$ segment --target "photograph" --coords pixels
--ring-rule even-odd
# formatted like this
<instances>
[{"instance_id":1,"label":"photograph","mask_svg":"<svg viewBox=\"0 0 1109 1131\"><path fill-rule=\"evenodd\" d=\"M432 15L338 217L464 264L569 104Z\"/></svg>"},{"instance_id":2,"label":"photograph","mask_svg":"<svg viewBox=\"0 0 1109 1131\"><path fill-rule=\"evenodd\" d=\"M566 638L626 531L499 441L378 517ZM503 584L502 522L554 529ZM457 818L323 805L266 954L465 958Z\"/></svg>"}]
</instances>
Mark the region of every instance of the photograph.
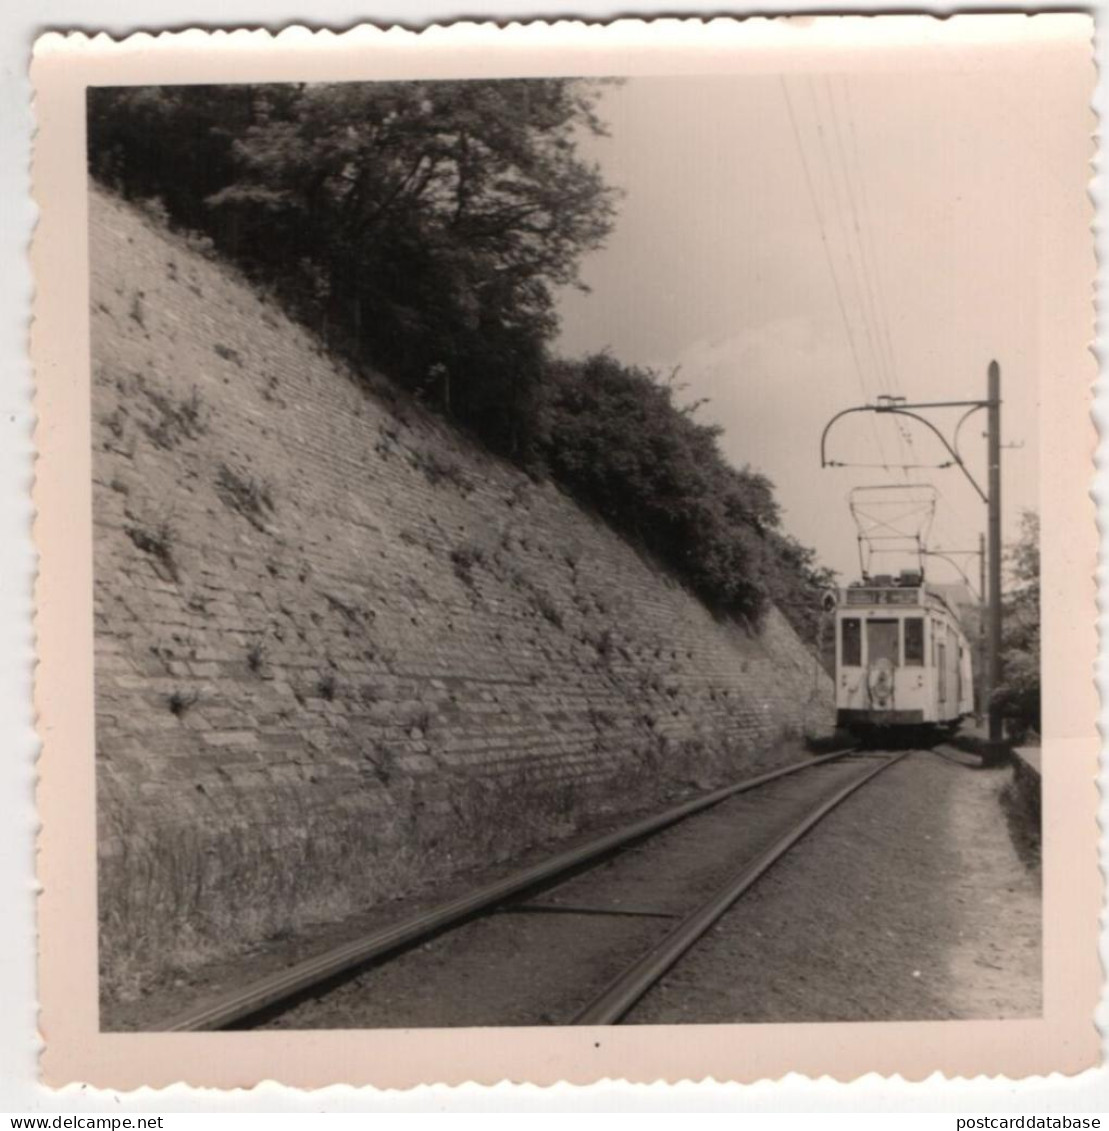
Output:
<instances>
[{"instance_id":1,"label":"photograph","mask_svg":"<svg viewBox=\"0 0 1109 1131\"><path fill-rule=\"evenodd\" d=\"M1059 925L1048 857L1063 844L1041 802L1041 774L1059 773L1062 702L1047 691L1088 643L1068 649L1048 601L1093 598L1093 591L1058 596L1065 517L1078 553L1097 538L1089 499L1063 473L1094 444L1081 315L1092 325L1090 20L984 16L918 37L890 16L888 41L840 34L859 21L818 20L810 50L688 51L658 36L635 66L616 51L492 62L343 68L250 65L232 80L193 44L176 70L151 46L127 74L107 55L67 85L74 254L54 277L88 370L65 394L84 444L69 499L88 529L88 679L77 707L89 728L88 767L67 786L95 830L92 908L93 1026L101 1035L238 1033L242 1041L314 1033L531 1031L537 1056L546 1032L674 1027L748 1035L871 1024L944 1042L942 1023L1057 1024L1045 914ZM1093 801L1069 813L1096 862Z\"/></svg>"}]
</instances>

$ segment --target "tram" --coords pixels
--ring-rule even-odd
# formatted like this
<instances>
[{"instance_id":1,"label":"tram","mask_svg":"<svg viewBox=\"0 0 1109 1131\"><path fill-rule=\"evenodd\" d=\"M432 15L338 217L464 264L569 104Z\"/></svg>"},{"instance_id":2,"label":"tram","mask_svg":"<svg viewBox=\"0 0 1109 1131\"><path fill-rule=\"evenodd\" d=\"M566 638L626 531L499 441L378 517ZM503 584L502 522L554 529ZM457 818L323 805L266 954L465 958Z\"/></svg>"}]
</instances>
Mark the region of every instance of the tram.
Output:
<instances>
[{"instance_id":1,"label":"tram","mask_svg":"<svg viewBox=\"0 0 1109 1131\"><path fill-rule=\"evenodd\" d=\"M955 613L938 591L928 588L920 571L903 571L898 575L875 575L835 592L835 684L837 725L856 734L926 731L951 732L974 708L971 648Z\"/></svg>"}]
</instances>

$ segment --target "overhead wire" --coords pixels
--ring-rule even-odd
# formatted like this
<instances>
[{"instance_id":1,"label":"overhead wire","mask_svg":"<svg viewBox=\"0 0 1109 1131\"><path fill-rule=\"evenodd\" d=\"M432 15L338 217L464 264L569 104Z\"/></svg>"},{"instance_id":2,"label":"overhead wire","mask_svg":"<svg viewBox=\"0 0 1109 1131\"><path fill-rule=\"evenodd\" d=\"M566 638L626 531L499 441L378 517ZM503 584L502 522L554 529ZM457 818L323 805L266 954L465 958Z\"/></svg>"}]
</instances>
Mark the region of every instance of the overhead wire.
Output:
<instances>
[{"instance_id":1,"label":"overhead wire","mask_svg":"<svg viewBox=\"0 0 1109 1131\"><path fill-rule=\"evenodd\" d=\"M854 186L844 134L831 80L825 76L826 99L830 111L837 156L839 160L844 187L851 214L851 230L857 247L859 270L862 282L860 294L863 299L862 310L872 329L870 337L878 386L886 396L893 396L896 389L892 361L883 347L889 340L888 322L878 300L882 290L876 268L871 266L867 243L864 239L864 226L860 221L860 210L865 211L859 200L865 191L865 183L856 154L856 172L859 185L858 194ZM911 437L907 427L894 415L892 419L901 459L899 467L907 476Z\"/></svg>"},{"instance_id":2,"label":"overhead wire","mask_svg":"<svg viewBox=\"0 0 1109 1131\"><path fill-rule=\"evenodd\" d=\"M860 307L874 364L876 381L880 390L890 393L889 378L879 335L876 300L860 231L859 212L843 145L842 131L830 81L826 76L824 80L825 98L829 109L834 150L825 150L828 156L835 154L850 214L850 232L854 236L857 252L854 262L859 278L857 289L860 299ZM853 260L849 244L844 240L849 262ZM843 228L849 227L845 221Z\"/></svg>"},{"instance_id":3,"label":"overhead wire","mask_svg":"<svg viewBox=\"0 0 1109 1131\"><path fill-rule=\"evenodd\" d=\"M851 322L848 316L839 274L836 268L828 238L827 227L815 188L812 174L806 154L794 105L785 76L780 74L779 78L785 100L793 134L800 158L809 195L817 221L839 311L864 400L868 397L859 351ZM883 461L883 466L889 466L878 431L872 420L872 427L879 453Z\"/></svg>"},{"instance_id":4,"label":"overhead wire","mask_svg":"<svg viewBox=\"0 0 1109 1131\"><path fill-rule=\"evenodd\" d=\"M812 79L806 80L818 143L814 159L819 165L821 156L830 193L828 212L822 207L816 189L816 179L806 151L795 103L784 75L779 78L839 309L863 399L869 401L871 382L879 396L893 397L898 389L898 364L873 231L872 210L864 176L851 92L846 79L840 78L841 104L839 109L831 79L824 77L824 96L830 125L826 124ZM895 414L891 414L900 457L896 462L888 457L873 415L870 420L881 463L828 461L832 466L894 470L937 470L952 466L951 461L928 463L912 458L917 455L912 432ZM936 505L933 500L926 528L916 539L917 549L922 549L935 517ZM838 225L844 268L837 268L832 226ZM957 511L938 483L929 483L948 509ZM857 310L862 331L855 326L848 309Z\"/></svg>"},{"instance_id":5,"label":"overhead wire","mask_svg":"<svg viewBox=\"0 0 1109 1131\"><path fill-rule=\"evenodd\" d=\"M831 192L830 204L841 238L847 277L854 291L856 300L853 307L858 311L862 327L862 339L869 348L873 380L877 395L884 393L881 372L874 364L876 357L874 337L868 313L863 285L860 281L860 268L852 252L845 209L842 204L840 187L837 175L843 176L843 167L837 168L829 141L814 82L809 76L806 81L818 142L817 156L822 158ZM872 419L872 427L882 458L887 459L877 422ZM867 400L867 388L860 364L860 384Z\"/></svg>"},{"instance_id":6,"label":"overhead wire","mask_svg":"<svg viewBox=\"0 0 1109 1131\"><path fill-rule=\"evenodd\" d=\"M899 370L893 340L879 259L876 254L872 223L862 225L865 244L873 263L879 323L891 382L896 381ZM856 171L861 205L864 216L873 215L867 185L867 178L863 175L861 158L850 87L846 78L841 76L840 80L851 145L851 153ZM909 442L911 446L911 432Z\"/></svg>"},{"instance_id":7,"label":"overhead wire","mask_svg":"<svg viewBox=\"0 0 1109 1131\"><path fill-rule=\"evenodd\" d=\"M831 122L830 134L833 144L824 144L824 132L819 123L819 107L813 89L812 95L825 158L828 163L837 208L841 217L841 229L844 233L844 245L849 265L855 273L854 281L859 301L859 311L865 329L873 363L875 383L880 395L891 395L892 387L881 348L874 292L860 231L858 209L846 157L838 114L830 81L826 76L823 84ZM902 469L908 458L904 441L904 430L897 418L892 418L900 461L897 466ZM850 217L840 202L833 169L837 166ZM851 240L853 235L856 253L852 255Z\"/></svg>"},{"instance_id":8,"label":"overhead wire","mask_svg":"<svg viewBox=\"0 0 1109 1131\"><path fill-rule=\"evenodd\" d=\"M824 466L851 469L889 469L891 465L887 463L852 461L844 461L827 459ZM955 466L954 460L940 463L909 463L896 465L898 470L904 469L913 470L943 470Z\"/></svg>"},{"instance_id":9,"label":"overhead wire","mask_svg":"<svg viewBox=\"0 0 1109 1131\"><path fill-rule=\"evenodd\" d=\"M884 365L889 393L893 392L899 371L882 276L873 233L872 210L862 163L851 88L846 78L840 77L841 106L847 125L846 132L850 139L850 149L842 147L843 154L849 153L858 190L858 209L854 216L864 270L869 267L873 301L872 312L876 321L878 337L884 352ZM965 525L965 515L961 506L954 506L937 479L930 478L944 509L958 515ZM897 421L898 430L913 457L917 455L912 429ZM911 463L906 459L906 475L909 467L938 470L954 466L950 460L935 464ZM829 98L830 104L835 111L835 99ZM844 156L845 166L849 160ZM860 210L863 218L859 221Z\"/></svg>"},{"instance_id":10,"label":"overhead wire","mask_svg":"<svg viewBox=\"0 0 1109 1131\"><path fill-rule=\"evenodd\" d=\"M873 213L863 169L856 118L850 84L845 77L841 77L839 84L843 114L847 124L847 135L850 140L849 154L853 163L863 221L859 225L860 237L864 264L869 256L873 275L875 309L881 342L883 346L891 392L899 370L881 271L874 238L872 219ZM960 526L973 528L981 522L968 521L963 503L948 497L937 477L930 477L944 511L957 518ZM912 456L917 455L912 429L898 423ZM935 464L916 463L908 466L924 469L945 469L954 466L952 460Z\"/></svg>"}]
</instances>

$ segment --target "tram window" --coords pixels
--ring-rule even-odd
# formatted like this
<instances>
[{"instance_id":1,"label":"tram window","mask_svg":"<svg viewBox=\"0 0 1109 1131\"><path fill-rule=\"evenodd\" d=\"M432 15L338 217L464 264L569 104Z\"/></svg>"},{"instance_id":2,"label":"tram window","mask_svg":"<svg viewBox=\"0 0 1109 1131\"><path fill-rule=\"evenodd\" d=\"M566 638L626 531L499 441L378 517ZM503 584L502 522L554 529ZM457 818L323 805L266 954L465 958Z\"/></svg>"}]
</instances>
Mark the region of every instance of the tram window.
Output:
<instances>
[{"instance_id":1,"label":"tram window","mask_svg":"<svg viewBox=\"0 0 1109 1131\"><path fill-rule=\"evenodd\" d=\"M867 623L867 640L868 664L872 665L885 658L894 668L900 664L900 644L899 621L895 619L869 619Z\"/></svg>"},{"instance_id":2,"label":"tram window","mask_svg":"<svg viewBox=\"0 0 1109 1131\"><path fill-rule=\"evenodd\" d=\"M857 618L844 618L841 623L841 664L846 667L856 667L861 666L861 621Z\"/></svg>"},{"instance_id":3,"label":"tram window","mask_svg":"<svg viewBox=\"0 0 1109 1131\"><path fill-rule=\"evenodd\" d=\"M905 618L904 627L904 653L906 666L923 666L925 653L924 644L924 619L917 617Z\"/></svg>"}]
</instances>

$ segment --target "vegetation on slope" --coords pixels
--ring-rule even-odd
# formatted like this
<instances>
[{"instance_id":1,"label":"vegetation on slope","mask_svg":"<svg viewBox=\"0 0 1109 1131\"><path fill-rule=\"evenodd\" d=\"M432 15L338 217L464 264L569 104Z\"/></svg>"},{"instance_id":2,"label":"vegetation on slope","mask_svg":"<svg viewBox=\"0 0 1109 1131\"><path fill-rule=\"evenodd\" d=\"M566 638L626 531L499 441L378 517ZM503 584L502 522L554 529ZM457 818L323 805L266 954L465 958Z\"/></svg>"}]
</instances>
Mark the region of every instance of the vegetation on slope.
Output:
<instances>
[{"instance_id":1,"label":"vegetation on slope","mask_svg":"<svg viewBox=\"0 0 1109 1131\"><path fill-rule=\"evenodd\" d=\"M575 363L553 358L548 349L557 328L555 288L579 283L581 256L600 246L615 221L617 194L578 152L579 137L605 132L596 110L602 83L579 80L523 80L91 89L88 112L91 175L127 197L157 208L176 227L202 235L355 366L372 366L477 435L485 444L536 471L547 470L580 500L652 552L715 609L755 619L774 600L807 640L814 638L820 586L828 579L807 551L782 531L771 483L755 471L730 467L719 449L716 429L697 423L664 380L603 355Z\"/></svg>"},{"instance_id":2,"label":"vegetation on slope","mask_svg":"<svg viewBox=\"0 0 1109 1131\"><path fill-rule=\"evenodd\" d=\"M552 362L543 388L540 449L555 478L584 503L597 509L607 521L667 563L710 607L745 616L757 616L768 598L778 605L806 641L815 640L819 623L818 594L831 580L831 573L816 566L814 553L783 532L771 481L751 468L735 469L722 456L718 444L719 428L696 422L692 411L676 405L674 386L653 374L599 355L580 362Z\"/></svg>"},{"instance_id":3,"label":"vegetation on slope","mask_svg":"<svg viewBox=\"0 0 1109 1131\"><path fill-rule=\"evenodd\" d=\"M1007 550L1011 584L1003 598L1002 681L992 696L999 706L1010 736L1018 742L1040 733L1041 692L1040 665L1040 588L1039 517L1036 512L1026 510L1022 515L1020 538Z\"/></svg>"}]
</instances>

